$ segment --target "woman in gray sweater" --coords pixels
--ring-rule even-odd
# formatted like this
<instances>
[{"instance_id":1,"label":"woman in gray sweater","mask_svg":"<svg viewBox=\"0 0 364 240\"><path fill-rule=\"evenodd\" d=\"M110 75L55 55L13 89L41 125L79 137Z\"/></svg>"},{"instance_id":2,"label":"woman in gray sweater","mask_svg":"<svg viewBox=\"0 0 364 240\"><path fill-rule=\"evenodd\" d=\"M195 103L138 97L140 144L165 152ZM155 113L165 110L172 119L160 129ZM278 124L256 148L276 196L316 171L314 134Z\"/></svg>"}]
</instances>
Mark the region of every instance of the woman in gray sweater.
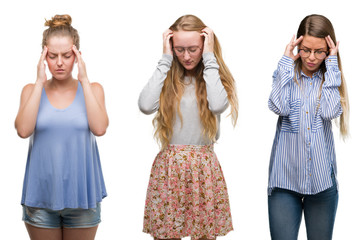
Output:
<instances>
[{"instance_id":1,"label":"woman in gray sweater","mask_svg":"<svg viewBox=\"0 0 364 240\"><path fill-rule=\"evenodd\" d=\"M157 113L153 121L156 130L155 134L162 147L153 164L147 192L143 231L150 234L156 239L180 239L187 236L191 236L192 240L203 239L214 239L218 236L222 236L233 230L227 188L222 171L213 149L213 144L219 137L219 129L220 115L230 105L234 125L238 115L238 103L235 88L235 82L222 58L220 45L212 30L205 25L200 19L192 15L186 15L179 18L163 35L163 55L154 73L142 91L139 98L139 109L146 114Z\"/></svg>"}]
</instances>

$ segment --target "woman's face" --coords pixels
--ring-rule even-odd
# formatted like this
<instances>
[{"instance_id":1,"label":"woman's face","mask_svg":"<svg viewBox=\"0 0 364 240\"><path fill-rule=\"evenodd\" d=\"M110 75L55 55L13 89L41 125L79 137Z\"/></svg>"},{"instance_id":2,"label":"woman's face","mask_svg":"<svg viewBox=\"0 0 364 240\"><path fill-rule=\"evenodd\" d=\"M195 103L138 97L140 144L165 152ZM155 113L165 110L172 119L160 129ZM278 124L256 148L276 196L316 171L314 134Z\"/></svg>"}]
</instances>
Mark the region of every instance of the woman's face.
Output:
<instances>
[{"instance_id":1,"label":"woman's face","mask_svg":"<svg viewBox=\"0 0 364 240\"><path fill-rule=\"evenodd\" d=\"M307 53L307 51L311 51L309 55L310 56L304 57L301 56L302 62L302 70L307 76L312 77L313 73L317 72L319 69L321 64L325 59L326 58L320 59L319 59L315 56L320 55L317 53L323 52L327 52L328 50L327 44L325 38L319 38L307 35L305 35L300 45L299 49L304 49L300 51L306 50Z\"/></svg>"},{"instance_id":2,"label":"woman's face","mask_svg":"<svg viewBox=\"0 0 364 240\"><path fill-rule=\"evenodd\" d=\"M180 63L186 70L188 75L192 72L201 60L203 51L203 38L201 37L199 32L195 31L178 31L173 33L173 39L172 37L174 51Z\"/></svg>"},{"instance_id":3,"label":"woman's face","mask_svg":"<svg viewBox=\"0 0 364 240\"><path fill-rule=\"evenodd\" d=\"M72 38L65 36L52 36L47 42L48 54L47 52L46 60L50 71L53 77L58 80L66 80L72 77L72 72L74 64L75 59L75 55L72 49L73 43Z\"/></svg>"}]
</instances>

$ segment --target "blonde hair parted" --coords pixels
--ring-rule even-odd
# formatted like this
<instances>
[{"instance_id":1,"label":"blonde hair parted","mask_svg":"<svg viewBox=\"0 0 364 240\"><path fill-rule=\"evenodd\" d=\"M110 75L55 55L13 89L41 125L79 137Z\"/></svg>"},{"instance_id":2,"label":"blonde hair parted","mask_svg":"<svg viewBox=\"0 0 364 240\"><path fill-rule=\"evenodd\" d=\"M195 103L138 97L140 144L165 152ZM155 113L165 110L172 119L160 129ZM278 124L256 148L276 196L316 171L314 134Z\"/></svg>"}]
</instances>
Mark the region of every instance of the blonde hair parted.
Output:
<instances>
[{"instance_id":1,"label":"blonde hair parted","mask_svg":"<svg viewBox=\"0 0 364 240\"><path fill-rule=\"evenodd\" d=\"M333 26L329 19L321 15L314 14L305 17L301 22L297 32L297 37L308 35L314 37L320 38L324 38L329 35L335 44L337 44L336 38ZM343 112L340 117L340 131L341 135L344 139L348 136L349 132L349 113L350 109L347 89L346 82L343 74L341 61L339 51L337 54L338 66L341 72L341 86L339 87L339 91L341 99L340 100ZM295 74L299 73L300 75L302 68L302 61L300 57L296 61L296 69ZM325 62L323 62L320 67L320 68L324 74L326 70ZM325 80L325 76L323 74L323 79L321 85L321 89L319 95L319 100L321 97L322 84ZM295 76L295 80L298 85L297 77Z\"/></svg>"},{"instance_id":2,"label":"blonde hair parted","mask_svg":"<svg viewBox=\"0 0 364 240\"><path fill-rule=\"evenodd\" d=\"M160 93L159 109L153 121L155 128L155 136L161 144L162 148L164 148L168 145L173 134L173 126L175 119L176 111L182 121L180 109L180 103L184 90L184 84L182 83L185 76L185 69L179 62L176 56L174 56L171 67L164 82L161 94ZM194 77L196 81L196 95L200 117L200 120L203 127L203 135L214 143L216 141L215 137L218 132L216 115L211 112L208 107L206 84L203 78L203 73L204 67L201 60L194 70ZM223 60L220 44L215 34L214 35L214 54L218 64L221 81L227 93L229 102L230 103L232 123L235 126L238 116L238 101L235 88L235 82L233 77ZM175 32L178 31L194 31L201 32L206 26L199 18L193 15L184 15L175 21L175 22L169 29Z\"/></svg>"}]
</instances>

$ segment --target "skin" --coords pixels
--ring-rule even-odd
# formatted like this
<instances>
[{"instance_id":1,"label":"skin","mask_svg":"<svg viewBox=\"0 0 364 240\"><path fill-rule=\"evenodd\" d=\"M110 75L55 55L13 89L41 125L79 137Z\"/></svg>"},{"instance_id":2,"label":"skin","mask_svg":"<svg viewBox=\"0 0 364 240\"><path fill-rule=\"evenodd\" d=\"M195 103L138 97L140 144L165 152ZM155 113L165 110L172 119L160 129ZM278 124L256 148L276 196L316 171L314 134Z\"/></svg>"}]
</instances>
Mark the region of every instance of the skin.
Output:
<instances>
[{"instance_id":1,"label":"skin","mask_svg":"<svg viewBox=\"0 0 364 240\"><path fill-rule=\"evenodd\" d=\"M76 94L79 80L83 89L86 106L87 117L90 129L94 135L99 136L105 134L108 124L108 117L106 112L103 89L101 85L97 83L90 83L87 76L86 67L80 53L74 45L71 37L61 36L54 36L48 39L47 45L44 48L37 66L37 78L35 84L28 84L23 88L19 110L15 122L15 127L19 136L23 138L27 138L33 134L36 122L43 87L52 106L59 109L66 109L73 101ZM51 229L39 228L26 224L29 235L32 240L42 240L46 239L53 240L90 240L94 239L96 233L97 227L87 228L73 228ZM78 71L77 79L73 79L72 72L75 63L77 63ZM47 80L46 69L45 60L53 77Z\"/></svg>"},{"instance_id":2,"label":"skin","mask_svg":"<svg viewBox=\"0 0 364 240\"><path fill-rule=\"evenodd\" d=\"M321 63L326 59L317 59L314 55L314 51L318 50L327 51L329 48L329 56L336 56L338 51L339 43L338 41L336 46L330 36L323 38L319 38L307 35L303 35L305 36L301 36L296 40L294 35L290 42L286 47L284 55L291 58L295 61L301 57L302 62L302 69L303 73L310 77L312 77L314 73L319 70ZM302 57L297 53L296 55L292 52L298 45L300 49L301 48L305 48L311 50L311 54L307 57Z\"/></svg>"},{"instance_id":3,"label":"skin","mask_svg":"<svg viewBox=\"0 0 364 240\"><path fill-rule=\"evenodd\" d=\"M105 106L104 94L102 86L97 83L90 83L87 76L86 67L80 53L73 44L71 38L54 36L49 39L46 47L44 48L37 67L37 78L35 83L26 85L23 89L21 96L21 101L18 113L15 122L15 127L19 136L25 138L31 136L34 131L39 107L42 89L44 88L51 104L56 108L63 109L69 106L74 100L77 90L77 83L80 82L84 92L88 122L90 129L94 135L99 136L105 134L108 124L108 118ZM78 80L72 77L72 71L75 62L77 62L78 72ZM47 80L45 71L46 67L43 61L47 61L49 69L52 75L51 79Z\"/></svg>"},{"instance_id":4,"label":"skin","mask_svg":"<svg viewBox=\"0 0 364 240\"><path fill-rule=\"evenodd\" d=\"M201 32L193 31L173 31L169 29L163 33L163 53L166 54L173 55L173 51L171 41L172 40L174 47L181 47L186 48L194 46L198 46L201 50L199 50L194 54L190 54L187 50L181 55L177 55L178 60L185 69L186 71L186 75L190 76L193 75L195 69L198 64L201 60L203 53L209 52L213 52L214 42L214 33L210 28L206 27Z\"/></svg>"},{"instance_id":5,"label":"skin","mask_svg":"<svg viewBox=\"0 0 364 240\"><path fill-rule=\"evenodd\" d=\"M182 47L187 48L193 46L199 46L202 50L195 54L190 54L186 49L183 55L177 56L178 60L185 69L186 71L186 75L189 76L193 75L195 69L198 64L201 60L203 53L213 52L214 46L214 33L210 28L206 27L201 32L193 31L173 31L169 29L163 33L163 53L168 54L173 56L173 51L171 43L173 40L173 47ZM216 238L210 239L203 237L198 240L216 240ZM182 240L179 238L174 238L172 239L163 239L166 240ZM160 240L162 239L154 238L156 240Z\"/></svg>"},{"instance_id":6,"label":"skin","mask_svg":"<svg viewBox=\"0 0 364 240\"><path fill-rule=\"evenodd\" d=\"M38 228L28 224L25 224L29 235L31 240L46 240L44 239L51 240L92 240L95 238L96 232L98 227L96 226L92 228L70 228L56 229Z\"/></svg>"}]
</instances>

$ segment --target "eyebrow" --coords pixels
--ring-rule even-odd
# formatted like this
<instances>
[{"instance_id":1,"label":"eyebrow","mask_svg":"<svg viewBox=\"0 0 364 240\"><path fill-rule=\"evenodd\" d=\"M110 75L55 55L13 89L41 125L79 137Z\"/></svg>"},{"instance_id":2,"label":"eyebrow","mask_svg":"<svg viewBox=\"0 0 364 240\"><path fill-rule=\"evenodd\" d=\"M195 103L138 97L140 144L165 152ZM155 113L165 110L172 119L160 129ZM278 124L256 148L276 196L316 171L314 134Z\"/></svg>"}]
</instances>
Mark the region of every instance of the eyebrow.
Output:
<instances>
[{"instance_id":1,"label":"eyebrow","mask_svg":"<svg viewBox=\"0 0 364 240\"><path fill-rule=\"evenodd\" d=\"M72 49L66 52L60 54L65 55L73 51L72 50ZM54 55L58 55L58 53L54 53L50 51L48 51L49 53Z\"/></svg>"},{"instance_id":2,"label":"eyebrow","mask_svg":"<svg viewBox=\"0 0 364 240\"><path fill-rule=\"evenodd\" d=\"M311 50L312 50L312 49L307 47L302 44L303 48L305 48ZM325 47L317 49L313 49L314 50L324 50Z\"/></svg>"},{"instance_id":3,"label":"eyebrow","mask_svg":"<svg viewBox=\"0 0 364 240\"><path fill-rule=\"evenodd\" d=\"M199 47L199 45L193 45L191 46L184 47L182 46L173 46L176 48L186 48L195 47Z\"/></svg>"}]
</instances>

